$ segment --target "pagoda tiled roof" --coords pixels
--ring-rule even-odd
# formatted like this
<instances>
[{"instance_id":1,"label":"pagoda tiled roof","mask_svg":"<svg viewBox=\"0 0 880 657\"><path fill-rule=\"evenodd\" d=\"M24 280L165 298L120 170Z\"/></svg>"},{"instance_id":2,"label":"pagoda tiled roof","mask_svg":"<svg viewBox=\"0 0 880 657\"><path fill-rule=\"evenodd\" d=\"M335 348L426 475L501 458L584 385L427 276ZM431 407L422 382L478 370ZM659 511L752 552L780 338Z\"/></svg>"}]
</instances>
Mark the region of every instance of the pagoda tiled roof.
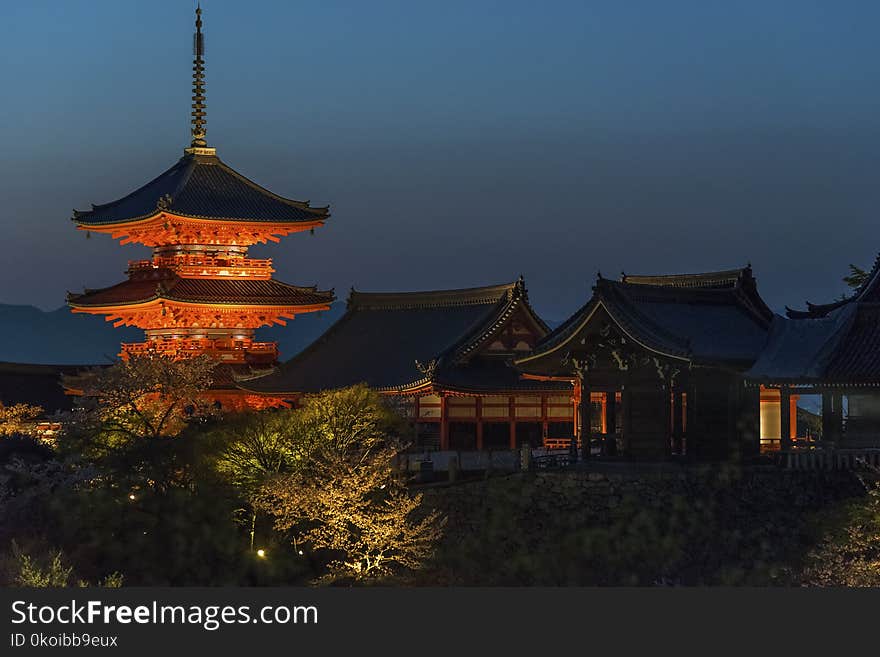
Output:
<instances>
[{"instance_id":1,"label":"pagoda tiled roof","mask_svg":"<svg viewBox=\"0 0 880 657\"><path fill-rule=\"evenodd\" d=\"M184 302L222 304L236 304L278 306L319 305L331 303L334 299L333 291L320 291L315 287L294 286L272 279L209 279L180 277L169 270L159 270L144 278L133 277L121 283L105 288L86 291L80 294L68 294L68 303L74 307L97 307L138 304L160 299Z\"/></svg>"},{"instance_id":2,"label":"pagoda tiled roof","mask_svg":"<svg viewBox=\"0 0 880 657\"><path fill-rule=\"evenodd\" d=\"M266 393L287 394L314 392L362 383L384 391L417 387L421 385L447 383L463 389L527 389L535 387L535 382L520 382L518 373L498 358L485 370L480 364L485 359L475 356L478 349L519 308L524 308L534 318L542 334L548 330L529 305L524 285L521 280L515 283L470 289L396 293L366 293L352 291L345 314L310 346L269 375L242 383L245 389Z\"/></svg>"},{"instance_id":3,"label":"pagoda tiled roof","mask_svg":"<svg viewBox=\"0 0 880 657\"><path fill-rule=\"evenodd\" d=\"M758 383L776 383L869 386L880 386L880 256L865 281L851 296L825 304L807 304L807 310L788 310L786 318L777 317L766 348L761 357L747 373L749 380Z\"/></svg>"},{"instance_id":4,"label":"pagoda tiled roof","mask_svg":"<svg viewBox=\"0 0 880 657\"><path fill-rule=\"evenodd\" d=\"M234 170L214 155L202 155L187 153L169 169L145 185L124 197L110 203L94 206L89 211L74 211L72 220L83 227L139 221L164 211L180 216L200 219L249 222L290 223L321 221L329 216L328 208L311 208L308 202L288 199L272 193Z\"/></svg>"},{"instance_id":5,"label":"pagoda tiled roof","mask_svg":"<svg viewBox=\"0 0 880 657\"><path fill-rule=\"evenodd\" d=\"M711 273L664 276L635 276L623 275L620 282L599 277L588 302L540 342L525 360L533 361L550 352L563 351L567 344L574 344L596 309L602 306L622 331L644 347L661 355L701 364L748 366L757 358L765 342L773 314L758 294L750 268Z\"/></svg>"}]
</instances>

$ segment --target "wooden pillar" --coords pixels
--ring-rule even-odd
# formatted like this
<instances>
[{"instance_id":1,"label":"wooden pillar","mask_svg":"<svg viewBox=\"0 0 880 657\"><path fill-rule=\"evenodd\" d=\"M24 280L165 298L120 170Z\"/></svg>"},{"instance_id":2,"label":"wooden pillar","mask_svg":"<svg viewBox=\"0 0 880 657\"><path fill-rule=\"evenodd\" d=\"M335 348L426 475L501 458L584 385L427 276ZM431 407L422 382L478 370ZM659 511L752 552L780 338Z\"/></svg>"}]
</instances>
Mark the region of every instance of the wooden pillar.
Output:
<instances>
[{"instance_id":1,"label":"wooden pillar","mask_svg":"<svg viewBox=\"0 0 880 657\"><path fill-rule=\"evenodd\" d=\"M843 394L836 391L832 393L832 399L834 418L833 434L835 442L839 445L844 439L844 421L843 406L842 402L843 398Z\"/></svg>"},{"instance_id":2,"label":"wooden pillar","mask_svg":"<svg viewBox=\"0 0 880 657\"><path fill-rule=\"evenodd\" d=\"M586 460L590 458L591 424L591 414L592 410L591 391L588 381L585 376L581 376L581 390L580 411L581 435L580 439L581 445L582 458Z\"/></svg>"},{"instance_id":3,"label":"wooden pillar","mask_svg":"<svg viewBox=\"0 0 880 657\"><path fill-rule=\"evenodd\" d=\"M683 453L685 455L694 453L696 445L697 425L697 408L698 404L696 384L688 384L686 393L684 418L683 437Z\"/></svg>"},{"instance_id":4,"label":"wooden pillar","mask_svg":"<svg viewBox=\"0 0 880 657\"><path fill-rule=\"evenodd\" d=\"M662 384L663 392L662 398L663 402L662 414L663 428L663 435L665 435L665 453L667 457L671 454L672 450L673 421L672 416L672 387L670 378L667 377Z\"/></svg>"},{"instance_id":5,"label":"wooden pillar","mask_svg":"<svg viewBox=\"0 0 880 657\"><path fill-rule=\"evenodd\" d=\"M516 432L515 398L511 396L508 400L509 410L509 443L510 449L517 449Z\"/></svg>"},{"instance_id":6,"label":"wooden pillar","mask_svg":"<svg viewBox=\"0 0 880 657\"><path fill-rule=\"evenodd\" d=\"M672 419L673 453L680 455L683 453L683 435L684 431L683 426L683 402L682 391L678 388L674 388L672 392L673 396L672 411L673 415Z\"/></svg>"},{"instance_id":7,"label":"wooden pillar","mask_svg":"<svg viewBox=\"0 0 880 657\"><path fill-rule=\"evenodd\" d=\"M477 450L482 450L484 442L483 435L482 408L482 397L476 397L476 411L475 409L476 416L476 446Z\"/></svg>"},{"instance_id":8,"label":"wooden pillar","mask_svg":"<svg viewBox=\"0 0 880 657\"><path fill-rule=\"evenodd\" d=\"M449 433L448 410L448 403L446 395L441 393L440 396L441 403L440 410L441 414L440 425L440 446L441 450L449 450Z\"/></svg>"},{"instance_id":9,"label":"wooden pillar","mask_svg":"<svg viewBox=\"0 0 880 657\"><path fill-rule=\"evenodd\" d=\"M548 409L548 401L546 395L541 395L541 413L542 435L542 445L544 445L547 438L549 430Z\"/></svg>"},{"instance_id":10,"label":"wooden pillar","mask_svg":"<svg viewBox=\"0 0 880 657\"><path fill-rule=\"evenodd\" d=\"M827 445L835 442L834 427L834 411L831 392L823 389L822 396L821 416L822 428L822 442Z\"/></svg>"},{"instance_id":11,"label":"wooden pillar","mask_svg":"<svg viewBox=\"0 0 880 657\"><path fill-rule=\"evenodd\" d=\"M419 447L419 431L420 409L420 395L415 395L413 399L413 423L414 445Z\"/></svg>"},{"instance_id":12,"label":"wooden pillar","mask_svg":"<svg viewBox=\"0 0 880 657\"><path fill-rule=\"evenodd\" d=\"M609 456L617 456L616 419L616 392L612 390L605 393L605 401L603 406L604 414L604 431L606 435L605 441L606 445L606 451Z\"/></svg>"},{"instance_id":13,"label":"wooden pillar","mask_svg":"<svg viewBox=\"0 0 880 657\"><path fill-rule=\"evenodd\" d=\"M613 390L605 393L605 430L607 434L617 434L616 417L617 406L616 397L616 391Z\"/></svg>"},{"instance_id":14,"label":"wooden pillar","mask_svg":"<svg viewBox=\"0 0 880 657\"><path fill-rule=\"evenodd\" d=\"M621 415L622 423L621 430L625 454L630 450L630 442L632 434L632 420L631 416L632 404L632 395L630 386L624 383L621 389Z\"/></svg>"},{"instance_id":15,"label":"wooden pillar","mask_svg":"<svg viewBox=\"0 0 880 657\"><path fill-rule=\"evenodd\" d=\"M780 447L781 451L786 452L790 451L792 446L791 435L791 405L790 388L784 385L780 387Z\"/></svg>"}]
</instances>

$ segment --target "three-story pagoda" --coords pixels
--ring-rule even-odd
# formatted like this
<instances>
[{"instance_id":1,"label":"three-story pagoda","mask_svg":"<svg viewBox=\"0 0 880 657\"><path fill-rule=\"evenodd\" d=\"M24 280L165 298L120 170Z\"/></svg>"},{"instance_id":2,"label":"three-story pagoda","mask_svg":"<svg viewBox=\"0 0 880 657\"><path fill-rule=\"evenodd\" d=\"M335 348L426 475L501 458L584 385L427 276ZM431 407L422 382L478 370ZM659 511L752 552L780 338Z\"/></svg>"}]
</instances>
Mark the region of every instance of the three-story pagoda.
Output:
<instances>
[{"instance_id":1,"label":"three-story pagoda","mask_svg":"<svg viewBox=\"0 0 880 657\"><path fill-rule=\"evenodd\" d=\"M116 326L136 326L145 330L145 342L122 344L121 359L135 354L154 353L180 357L208 354L227 366L215 375L215 387L240 396L230 376L237 370L269 368L278 361L277 343L256 341L255 330L260 327L281 324L299 314L328 309L334 299L333 292L283 283L272 278L272 260L248 258L248 248L255 243L278 242L280 237L321 227L329 216L328 207L312 208L309 203L283 198L259 186L224 163L206 141L206 111L204 77L204 44L200 9L196 10L194 42L192 140L181 159L158 177L119 200L74 213L72 218L80 230L110 234L122 244L140 243L153 249L152 259L129 262L128 279L113 286L67 295L73 312L103 315Z\"/></svg>"}]
</instances>

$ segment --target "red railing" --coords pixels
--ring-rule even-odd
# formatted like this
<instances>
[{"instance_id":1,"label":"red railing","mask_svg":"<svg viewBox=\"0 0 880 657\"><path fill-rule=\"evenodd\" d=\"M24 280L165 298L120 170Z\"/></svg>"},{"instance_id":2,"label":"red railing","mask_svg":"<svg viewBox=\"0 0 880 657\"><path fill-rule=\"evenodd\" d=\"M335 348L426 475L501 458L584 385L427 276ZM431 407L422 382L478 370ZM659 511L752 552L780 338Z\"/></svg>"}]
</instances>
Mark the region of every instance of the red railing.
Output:
<instances>
[{"instance_id":1,"label":"red railing","mask_svg":"<svg viewBox=\"0 0 880 657\"><path fill-rule=\"evenodd\" d=\"M150 260L129 261L129 272L135 272L153 269L166 268L174 271L183 277L226 278L240 277L245 278L270 278L274 271L271 259L251 259L243 257L217 257L186 255L172 257L155 257Z\"/></svg>"},{"instance_id":2,"label":"red railing","mask_svg":"<svg viewBox=\"0 0 880 657\"><path fill-rule=\"evenodd\" d=\"M120 357L124 359L131 355L142 355L152 353L163 355L185 357L206 354L225 362L244 362L247 354L277 359L278 353L277 342L256 342L248 340L208 339L178 339L176 340L152 340L140 343L123 343Z\"/></svg>"}]
</instances>

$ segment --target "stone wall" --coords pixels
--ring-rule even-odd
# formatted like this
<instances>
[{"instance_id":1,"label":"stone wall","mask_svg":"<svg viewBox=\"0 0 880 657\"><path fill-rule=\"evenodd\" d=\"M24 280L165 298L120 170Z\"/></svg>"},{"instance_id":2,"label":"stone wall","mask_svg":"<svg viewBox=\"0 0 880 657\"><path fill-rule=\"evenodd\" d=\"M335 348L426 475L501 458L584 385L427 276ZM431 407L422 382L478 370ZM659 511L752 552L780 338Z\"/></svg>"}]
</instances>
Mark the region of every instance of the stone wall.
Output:
<instances>
[{"instance_id":1,"label":"stone wall","mask_svg":"<svg viewBox=\"0 0 880 657\"><path fill-rule=\"evenodd\" d=\"M780 583L787 565L812 540L807 521L814 513L865 491L859 479L848 472L786 472L775 469L704 466L650 470L529 472L421 489L425 505L443 511L448 517L447 530L430 583L505 585L528 584L573 584L740 583L763 584Z\"/></svg>"}]
</instances>

